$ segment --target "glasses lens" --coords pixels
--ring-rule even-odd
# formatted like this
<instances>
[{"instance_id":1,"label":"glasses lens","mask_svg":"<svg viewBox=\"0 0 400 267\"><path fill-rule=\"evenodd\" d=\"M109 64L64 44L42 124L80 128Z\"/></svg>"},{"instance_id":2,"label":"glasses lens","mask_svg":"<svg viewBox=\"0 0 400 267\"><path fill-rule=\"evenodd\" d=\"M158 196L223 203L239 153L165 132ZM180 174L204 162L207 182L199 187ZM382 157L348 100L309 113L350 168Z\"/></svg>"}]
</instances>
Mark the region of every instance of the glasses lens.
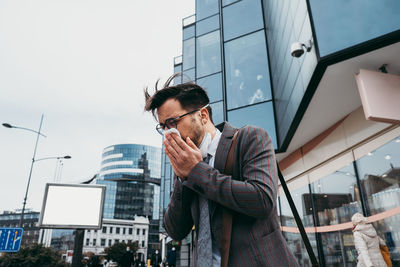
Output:
<instances>
[{"instance_id":1,"label":"glasses lens","mask_svg":"<svg viewBox=\"0 0 400 267\"><path fill-rule=\"evenodd\" d=\"M156 126L156 129L158 132L159 133L162 135L164 134L164 130L162 126L159 124Z\"/></svg>"},{"instance_id":2,"label":"glasses lens","mask_svg":"<svg viewBox=\"0 0 400 267\"><path fill-rule=\"evenodd\" d=\"M169 129L178 127L177 126L177 121L175 119L171 118L172 119L167 119L165 122L165 126Z\"/></svg>"}]
</instances>

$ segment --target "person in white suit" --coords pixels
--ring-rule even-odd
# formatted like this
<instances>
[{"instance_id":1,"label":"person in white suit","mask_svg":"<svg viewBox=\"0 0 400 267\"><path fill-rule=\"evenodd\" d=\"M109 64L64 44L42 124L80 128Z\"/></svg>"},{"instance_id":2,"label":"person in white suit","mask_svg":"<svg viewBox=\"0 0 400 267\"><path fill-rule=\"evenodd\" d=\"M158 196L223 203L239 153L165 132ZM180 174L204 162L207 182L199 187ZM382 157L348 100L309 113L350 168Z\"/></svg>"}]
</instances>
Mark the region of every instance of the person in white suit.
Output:
<instances>
[{"instance_id":1,"label":"person in white suit","mask_svg":"<svg viewBox=\"0 0 400 267\"><path fill-rule=\"evenodd\" d=\"M386 245L384 241L378 236L376 231L374 228L362 214L357 213L352 216L353 229L354 241L355 247L358 253L358 262L357 267L387 267L380 250L380 245Z\"/></svg>"}]
</instances>

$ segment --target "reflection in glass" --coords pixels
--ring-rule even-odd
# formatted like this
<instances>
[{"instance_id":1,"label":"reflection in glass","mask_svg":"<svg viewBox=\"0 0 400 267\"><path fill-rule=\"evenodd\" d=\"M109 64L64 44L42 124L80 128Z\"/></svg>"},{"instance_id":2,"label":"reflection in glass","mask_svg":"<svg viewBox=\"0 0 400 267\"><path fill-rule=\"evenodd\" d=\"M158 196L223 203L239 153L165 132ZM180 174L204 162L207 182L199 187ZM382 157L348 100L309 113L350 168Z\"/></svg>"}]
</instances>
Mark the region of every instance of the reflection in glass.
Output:
<instances>
[{"instance_id":1,"label":"reflection in glass","mask_svg":"<svg viewBox=\"0 0 400 267\"><path fill-rule=\"evenodd\" d=\"M317 0L310 0L310 4L312 12L318 44L321 57L344 49L349 47L372 39L400 29L400 1L396 0L376 1L354 0L351 1L345 0L325 1Z\"/></svg>"},{"instance_id":2,"label":"reflection in glass","mask_svg":"<svg viewBox=\"0 0 400 267\"><path fill-rule=\"evenodd\" d=\"M269 73L268 60L265 41L264 31L263 30L253 34L233 40L225 44L226 83L227 91L227 103L228 109L236 108L242 106L256 103L271 99L271 93Z\"/></svg>"},{"instance_id":3,"label":"reflection in glass","mask_svg":"<svg viewBox=\"0 0 400 267\"><path fill-rule=\"evenodd\" d=\"M311 184L312 194L307 196L309 200L312 196L317 220L316 224L320 226L333 225L347 222L351 222L351 216L358 212L362 213L360 198L360 194L354 168L352 163L335 172L316 181ZM336 232L320 233L321 237L325 260L328 266L356 266L356 261L357 253L354 246L353 236L350 228L346 230Z\"/></svg>"},{"instance_id":4,"label":"reflection in glass","mask_svg":"<svg viewBox=\"0 0 400 267\"><path fill-rule=\"evenodd\" d=\"M231 39L245 34L251 32L255 31L264 27L263 20L261 4L260 0L243 0L239 2L231 5L227 7L223 8L223 14L224 36L224 41L227 41Z\"/></svg>"},{"instance_id":5,"label":"reflection in glass","mask_svg":"<svg viewBox=\"0 0 400 267\"><path fill-rule=\"evenodd\" d=\"M276 139L276 135L272 102L264 103L247 107L231 111L228 112L228 120L233 126L237 127L241 127L247 125L254 125L262 128L266 130L271 138L275 149L277 144Z\"/></svg>"},{"instance_id":6,"label":"reflection in glass","mask_svg":"<svg viewBox=\"0 0 400 267\"><path fill-rule=\"evenodd\" d=\"M222 100L222 80L221 73L216 73L218 74L211 75L197 80L197 84L205 89L206 89L207 92L211 103L214 102Z\"/></svg>"},{"instance_id":7,"label":"reflection in glass","mask_svg":"<svg viewBox=\"0 0 400 267\"><path fill-rule=\"evenodd\" d=\"M219 12L219 4L218 6L219 0L196 0L196 20L200 20L215 14Z\"/></svg>"},{"instance_id":8,"label":"reflection in glass","mask_svg":"<svg viewBox=\"0 0 400 267\"><path fill-rule=\"evenodd\" d=\"M312 210L309 203L309 190L307 180L305 179L306 184L302 187L296 190L291 190L291 195L295 204L300 217L303 223L304 227L313 226ZM310 266L311 264L306 249L299 233L295 233L287 231L282 231L286 239L290 249L293 253L300 266ZM281 220L282 226L297 227L297 225L290 207L286 197L284 194L279 197L281 210L280 209L281 214L280 218ZM313 248L315 255L318 256L316 238L314 233L309 233L308 235L311 244Z\"/></svg>"},{"instance_id":9,"label":"reflection in glass","mask_svg":"<svg viewBox=\"0 0 400 267\"><path fill-rule=\"evenodd\" d=\"M197 22L196 25L196 36L199 36L217 29L219 28L219 16L218 14L216 15L211 17Z\"/></svg>"},{"instance_id":10,"label":"reflection in glass","mask_svg":"<svg viewBox=\"0 0 400 267\"><path fill-rule=\"evenodd\" d=\"M394 209L400 206L400 136L374 151L372 151L363 157L356 161L361 181L362 191L365 196L366 204L365 202L368 215L373 215ZM390 250L393 265L400 263L400 214L397 213L391 217L378 221L373 224L380 237L384 239Z\"/></svg>"},{"instance_id":11,"label":"reflection in glass","mask_svg":"<svg viewBox=\"0 0 400 267\"><path fill-rule=\"evenodd\" d=\"M319 225L323 226L326 225L330 225L347 222L350 222L353 214L357 212L362 212L361 207L359 191L357 184L354 168L352 164L350 164L335 172L318 180L310 185L313 192L312 196L315 203L315 206L319 221Z\"/></svg>"},{"instance_id":12,"label":"reflection in glass","mask_svg":"<svg viewBox=\"0 0 400 267\"><path fill-rule=\"evenodd\" d=\"M193 38L183 41L183 70L186 70L195 67L195 38Z\"/></svg>"},{"instance_id":13,"label":"reflection in glass","mask_svg":"<svg viewBox=\"0 0 400 267\"><path fill-rule=\"evenodd\" d=\"M197 50L196 59L197 77L201 77L217 72L221 70L221 63L220 40L220 35L219 31L214 31L214 32L207 34L197 38L196 45Z\"/></svg>"},{"instance_id":14,"label":"reflection in glass","mask_svg":"<svg viewBox=\"0 0 400 267\"><path fill-rule=\"evenodd\" d=\"M183 40L184 40L194 37L195 33L195 27L196 26L192 25L191 26L183 28Z\"/></svg>"},{"instance_id":15,"label":"reflection in glass","mask_svg":"<svg viewBox=\"0 0 400 267\"><path fill-rule=\"evenodd\" d=\"M212 109L212 113L213 123L216 125L223 122L224 121L223 116L223 102L221 101L216 103L210 104L210 105Z\"/></svg>"}]
</instances>

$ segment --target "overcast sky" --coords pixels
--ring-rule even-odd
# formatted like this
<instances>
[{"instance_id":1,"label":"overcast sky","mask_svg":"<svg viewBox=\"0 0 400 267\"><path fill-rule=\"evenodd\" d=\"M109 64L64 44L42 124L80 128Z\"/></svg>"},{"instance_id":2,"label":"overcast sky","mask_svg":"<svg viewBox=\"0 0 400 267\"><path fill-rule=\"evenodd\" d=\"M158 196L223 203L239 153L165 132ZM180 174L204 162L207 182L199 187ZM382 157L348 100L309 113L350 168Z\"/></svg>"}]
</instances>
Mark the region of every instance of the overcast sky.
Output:
<instances>
[{"instance_id":1,"label":"overcast sky","mask_svg":"<svg viewBox=\"0 0 400 267\"><path fill-rule=\"evenodd\" d=\"M163 81L173 73L173 57L181 55L182 37L182 18L194 14L194 0L56 0L40 0L30 1L0 0L0 123L7 122L14 125L38 130L41 114L45 114L42 129L47 138L40 138L36 158L71 155L72 159L64 160L61 182L70 183L82 181L91 177L99 170L102 149L107 146L120 143L133 143L161 147L161 138L155 130L155 122L151 116L143 112L143 88L148 85L152 87L159 77ZM27 131L0 127L0 211L22 208L36 135ZM54 180L57 160L42 160L35 163L26 207L39 211L42 203L45 184Z\"/></svg>"}]
</instances>

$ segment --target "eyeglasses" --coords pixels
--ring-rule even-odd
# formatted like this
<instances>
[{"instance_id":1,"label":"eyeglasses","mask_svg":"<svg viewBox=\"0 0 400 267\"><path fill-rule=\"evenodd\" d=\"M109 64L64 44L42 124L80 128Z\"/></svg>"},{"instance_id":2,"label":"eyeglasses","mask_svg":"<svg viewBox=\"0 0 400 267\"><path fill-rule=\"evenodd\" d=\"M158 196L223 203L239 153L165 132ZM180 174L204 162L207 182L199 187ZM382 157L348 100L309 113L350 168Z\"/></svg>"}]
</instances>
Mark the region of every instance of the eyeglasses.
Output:
<instances>
[{"instance_id":1,"label":"eyeglasses","mask_svg":"<svg viewBox=\"0 0 400 267\"><path fill-rule=\"evenodd\" d=\"M193 110L180 116L174 118L170 118L166 119L164 123L161 123L157 124L156 129L161 135L164 135L165 128L171 129L172 128L177 128L177 124L180 119L187 115L191 114L209 106L209 104L208 104L203 107Z\"/></svg>"}]
</instances>

